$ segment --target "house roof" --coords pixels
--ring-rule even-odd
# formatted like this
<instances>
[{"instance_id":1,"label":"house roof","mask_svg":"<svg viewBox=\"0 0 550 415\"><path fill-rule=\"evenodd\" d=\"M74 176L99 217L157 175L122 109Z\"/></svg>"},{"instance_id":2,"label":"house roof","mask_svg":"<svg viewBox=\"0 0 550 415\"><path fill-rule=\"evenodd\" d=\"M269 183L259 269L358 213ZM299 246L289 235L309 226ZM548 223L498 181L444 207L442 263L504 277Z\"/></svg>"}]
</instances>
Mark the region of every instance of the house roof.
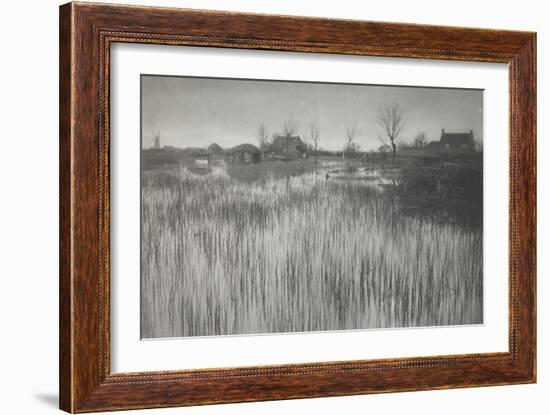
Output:
<instances>
[{"instance_id":1,"label":"house roof","mask_svg":"<svg viewBox=\"0 0 550 415\"><path fill-rule=\"evenodd\" d=\"M441 144L461 145L464 144L473 144L473 133L472 131L465 133L448 133L443 130L440 141Z\"/></svg>"},{"instance_id":2,"label":"house roof","mask_svg":"<svg viewBox=\"0 0 550 415\"><path fill-rule=\"evenodd\" d=\"M287 151L292 151L305 152L305 144L299 136L275 136L273 142L270 147L270 150L274 152L282 152Z\"/></svg>"},{"instance_id":3,"label":"house roof","mask_svg":"<svg viewBox=\"0 0 550 415\"><path fill-rule=\"evenodd\" d=\"M244 152L255 153L260 154L261 152L258 147L248 143L244 143L239 145L232 148L227 151L230 154L236 152Z\"/></svg>"}]
</instances>

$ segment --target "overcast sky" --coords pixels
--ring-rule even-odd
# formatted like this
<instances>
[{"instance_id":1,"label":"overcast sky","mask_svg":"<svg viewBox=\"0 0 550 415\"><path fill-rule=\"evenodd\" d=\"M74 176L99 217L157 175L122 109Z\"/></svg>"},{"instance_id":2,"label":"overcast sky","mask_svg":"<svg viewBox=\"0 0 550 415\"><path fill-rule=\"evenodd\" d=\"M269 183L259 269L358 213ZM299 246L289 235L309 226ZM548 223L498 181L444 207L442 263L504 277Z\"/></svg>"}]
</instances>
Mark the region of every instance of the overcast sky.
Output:
<instances>
[{"instance_id":1,"label":"overcast sky","mask_svg":"<svg viewBox=\"0 0 550 415\"><path fill-rule=\"evenodd\" d=\"M296 124L300 135L306 139L311 122L317 123L321 132L320 146L325 149L342 150L347 126L359 129L358 142L363 150L379 148L382 131L376 120L380 109L388 105L398 104L404 113L405 124L399 141L411 141L418 132L425 132L429 140L439 140L442 128L449 132L467 132L472 128L476 141L482 141L483 108L483 92L479 90L315 83L155 76L143 75L142 80L142 147L147 148L153 145L153 130L160 131L161 145L171 145L179 147L205 147L214 142L225 148L248 142L255 145L258 128L263 122L270 136L281 131L285 122L291 118Z\"/></svg>"}]
</instances>

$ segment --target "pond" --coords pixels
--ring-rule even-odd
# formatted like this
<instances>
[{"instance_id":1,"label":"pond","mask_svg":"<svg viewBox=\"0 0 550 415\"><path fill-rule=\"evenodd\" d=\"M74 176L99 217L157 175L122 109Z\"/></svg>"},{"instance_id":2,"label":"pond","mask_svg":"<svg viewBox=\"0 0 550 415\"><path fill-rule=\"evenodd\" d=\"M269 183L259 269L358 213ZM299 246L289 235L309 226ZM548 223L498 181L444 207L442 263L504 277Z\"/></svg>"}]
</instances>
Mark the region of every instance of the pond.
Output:
<instances>
[{"instance_id":1,"label":"pond","mask_svg":"<svg viewBox=\"0 0 550 415\"><path fill-rule=\"evenodd\" d=\"M383 193L392 198L399 212L405 215L441 222L457 223L482 229L483 223L483 203L473 203L469 201L436 197L416 197L401 194L398 187L401 171L397 168L390 167L382 168L340 160L322 161L316 164L310 160L299 160L290 162L267 162L252 164L243 164L227 165L221 161L215 162L204 168L199 168L195 166L179 166L181 174L191 174L201 176L209 175L227 177L244 184L265 183L275 180L282 180L289 181L304 177L308 180L323 181L343 184L352 182L359 186L364 186Z\"/></svg>"}]
</instances>

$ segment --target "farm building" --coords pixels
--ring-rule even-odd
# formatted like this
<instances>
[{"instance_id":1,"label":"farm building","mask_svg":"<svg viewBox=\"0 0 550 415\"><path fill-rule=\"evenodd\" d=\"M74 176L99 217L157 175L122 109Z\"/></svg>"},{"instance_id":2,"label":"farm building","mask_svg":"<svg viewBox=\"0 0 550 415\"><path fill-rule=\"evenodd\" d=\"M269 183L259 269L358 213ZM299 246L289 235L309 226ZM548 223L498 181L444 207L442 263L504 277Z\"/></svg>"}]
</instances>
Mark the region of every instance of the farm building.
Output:
<instances>
[{"instance_id":1,"label":"farm building","mask_svg":"<svg viewBox=\"0 0 550 415\"><path fill-rule=\"evenodd\" d=\"M258 147L251 144L245 143L232 148L226 151L225 161L229 164L242 164L259 163L261 159L261 152Z\"/></svg>"},{"instance_id":2,"label":"farm building","mask_svg":"<svg viewBox=\"0 0 550 415\"><path fill-rule=\"evenodd\" d=\"M442 131L440 141L440 151L447 152L467 152L475 150L475 145L473 133L473 130L471 130L467 133L447 133L443 128Z\"/></svg>"},{"instance_id":3,"label":"farm building","mask_svg":"<svg viewBox=\"0 0 550 415\"><path fill-rule=\"evenodd\" d=\"M273 154L283 156L289 159L295 159L304 158L306 155L306 145L299 136L285 135L279 135L274 137L272 144L269 147L268 151Z\"/></svg>"}]
</instances>

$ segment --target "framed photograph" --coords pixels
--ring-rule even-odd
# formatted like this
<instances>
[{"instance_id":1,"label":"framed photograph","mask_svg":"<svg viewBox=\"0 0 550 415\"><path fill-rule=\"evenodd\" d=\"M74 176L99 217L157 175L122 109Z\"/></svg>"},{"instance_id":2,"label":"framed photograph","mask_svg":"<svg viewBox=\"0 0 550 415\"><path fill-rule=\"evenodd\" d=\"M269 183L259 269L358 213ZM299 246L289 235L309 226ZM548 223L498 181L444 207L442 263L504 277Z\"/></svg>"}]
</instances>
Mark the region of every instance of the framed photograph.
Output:
<instances>
[{"instance_id":1,"label":"framed photograph","mask_svg":"<svg viewBox=\"0 0 550 415\"><path fill-rule=\"evenodd\" d=\"M60 7L60 407L69 413L529 383L536 382L536 64L536 34L525 32L82 3L70 3Z\"/></svg>"}]
</instances>

